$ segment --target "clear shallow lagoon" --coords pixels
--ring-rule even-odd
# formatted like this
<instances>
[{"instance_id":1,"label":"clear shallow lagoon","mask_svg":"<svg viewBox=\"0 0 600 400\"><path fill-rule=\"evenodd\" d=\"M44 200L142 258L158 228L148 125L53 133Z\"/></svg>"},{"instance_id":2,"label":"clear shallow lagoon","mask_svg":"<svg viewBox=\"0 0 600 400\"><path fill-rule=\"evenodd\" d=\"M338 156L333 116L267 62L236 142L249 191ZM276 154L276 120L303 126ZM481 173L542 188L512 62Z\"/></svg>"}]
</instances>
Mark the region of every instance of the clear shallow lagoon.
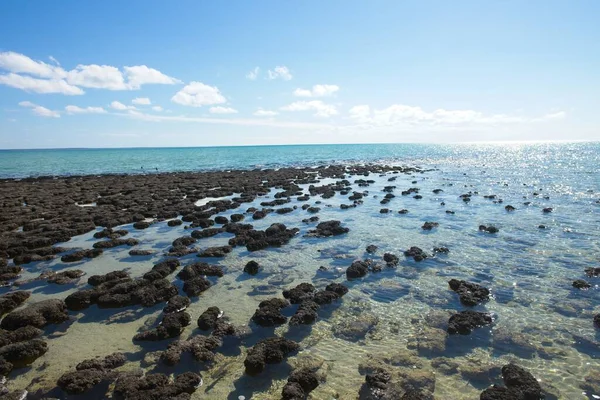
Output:
<instances>
[{"instance_id":1,"label":"clear shallow lagoon","mask_svg":"<svg viewBox=\"0 0 600 400\"><path fill-rule=\"evenodd\" d=\"M299 208L287 215L270 214L260 221L247 221L262 229L277 221L302 230L287 246L250 253L239 247L222 260L209 260L224 267L226 274L188 308L193 322L181 336L196 335L195 320L209 306L219 306L236 325L247 325L259 302L301 282L311 282L320 288L333 280L348 284L350 291L339 304L326 310L312 328L279 327L274 332L300 341L303 351L288 360L292 366L309 357L322 362L328 379L310 394L313 399L355 399L364 380L358 365L396 355L405 362L392 368L407 368L435 378L436 399L477 399L483 388L500 380L499 372L487 372L512 360L526 368L559 399L584 399L600 393L583 392L582 386L588 373L599 372L599 335L591 320L599 311L599 278L585 278L584 268L600 266L600 176L598 172L600 145L593 143L557 144L459 145L446 146L412 145L271 146L234 148L0 151L0 175L17 176L140 172L140 164L160 171L279 167L349 161L408 164L436 170L412 176L400 175L394 183L371 174L376 183L356 191L369 190L362 206L342 211L338 205L351 202L339 193L331 199L310 198L309 205L321 200L320 220L338 219L351 230L347 235L328 239L303 238L310 226L300 221L310 215ZM52 388L58 377L84 359L120 351L133 354L126 368L155 369L142 359L147 351L166 347L166 342L140 346L130 340L136 332L160 315L161 305L148 309L137 308L98 310L95 306L81 313L71 313L77 321L48 339L49 353L35 361L30 370L15 370L9 378L9 388ZM203 372L204 384L192 397L200 399L271 399L279 397L290 367L275 364L257 378L244 377L243 362L247 347L257 338L218 357L215 367ZM446 283L451 278L471 280L490 288L495 298L474 309L492 311L497 319L492 327L480 328L471 335L448 338L443 351L408 353L431 334L431 320L441 312L465 309ZM162 257L131 258L124 247L108 250L99 258L79 263L43 262L26 265L23 279L34 277L49 267L55 270L79 268L91 275L127 268L133 276L140 276ZM162 221L141 232L124 225L141 243L137 248L165 251L174 239L190 233L181 227L170 228ZM379 259L386 251L400 256L399 266L347 283L344 271L356 259L368 257ZM64 298L76 288L33 283L23 289L34 290L30 302L47 298ZM451 252L418 263L405 258L401 251L416 245L430 253L434 246L447 246ZM348 340L339 334L349 324L369 323L368 332L358 340ZM248 278L242 271L248 259L257 259L265 268L256 277ZM93 231L60 245L67 247L91 248ZM227 244L228 233L197 242L199 248ZM395 198L385 206L379 205L385 185L396 185ZM574 279L586 279L595 285L589 291L578 291L570 286ZM501 231L493 236L477 231L480 224L497 226ZM399 193L411 187L421 188L421 201ZM439 357L449 357L459 368L440 368ZM420 228L425 221L439 222L439 227L427 232ZM273 198L272 193L242 206L241 210ZM379 246L378 254L369 257L364 250L369 243ZM466 204L458 196L469 191L479 192ZM177 369L199 370L200 365L191 361ZM483 197L493 193L504 201L501 205ZM198 260L194 255L181 258L184 265ZM378 212L383 206L394 211L388 215ZM517 208L509 214L503 207L509 204ZM555 209L549 214L542 214L544 206ZM328 273L317 272L320 265L328 268ZM399 209L409 209L408 215L397 214ZM85 276L77 287L85 287ZM347 178L352 182L365 176Z\"/></svg>"}]
</instances>

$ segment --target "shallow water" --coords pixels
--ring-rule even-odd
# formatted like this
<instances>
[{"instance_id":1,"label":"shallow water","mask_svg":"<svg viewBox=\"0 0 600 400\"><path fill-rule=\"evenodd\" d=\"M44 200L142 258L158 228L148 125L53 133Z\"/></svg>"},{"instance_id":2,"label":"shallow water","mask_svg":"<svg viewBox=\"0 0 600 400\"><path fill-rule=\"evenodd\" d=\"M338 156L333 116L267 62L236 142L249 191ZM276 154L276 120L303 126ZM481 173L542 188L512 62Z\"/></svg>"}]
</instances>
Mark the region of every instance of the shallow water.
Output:
<instances>
[{"instance_id":1,"label":"shallow water","mask_svg":"<svg viewBox=\"0 0 600 400\"><path fill-rule=\"evenodd\" d=\"M235 325L247 325L259 302L301 282L313 282L319 289L333 280L346 283L351 289L339 304L321 309L321 318L309 328L281 326L274 332L299 341L303 350L286 363L269 367L260 377L245 377L243 363L246 349L270 331L254 327L256 332L239 348L228 349L211 369L202 372L204 383L192 398L219 399L278 399L291 367L310 357L322 361L327 380L310 394L313 399L355 399L364 380L358 368L370 358L382 359L396 353L407 353L407 348L428 334L425 318L433 312L464 310L446 282L452 278L470 280L491 288L494 299L474 309L492 311L496 318L493 326L476 330L472 335L448 338L445 352L418 356L408 368L435 373L435 396L439 399L476 399L485 387L500 380L500 374L470 374L464 371L503 365L512 360L526 368L560 399L585 399L594 394L584 394L581 386L588 372L599 369L599 335L592 325L592 316L600 311L597 279L584 277L584 267L599 266L600 238L599 218L600 180L597 170L600 148L594 144L565 144L474 148L440 156L421 157L420 167L436 169L412 176L399 174L395 182L387 182L392 175L347 178L352 182L356 179L373 179L377 182L365 188L353 187L357 191L369 190L362 206L342 211L338 205L352 203L344 195L326 199L311 197L309 205L321 200L319 220L339 219L351 232L337 238L319 239L302 237L312 226L300 221L310 216L295 199L283 207L298 205L298 209L286 215L271 214L259 221L245 220L261 230L278 221L300 229L300 234L284 247L251 253L240 247L223 259L209 261L224 267L226 273L188 307L193 321L181 337L197 334L195 320L208 306L219 306ZM140 345L132 343L133 335L160 315L162 304L149 309L133 308L100 310L95 307L73 315L74 323L50 328L49 351L27 370L12 371L8 387L36 389L53 387L58 377L82 360L119 351L129 353L131 362L122 368L156 369L143 359L148 351L165 348L169 341ZM44 269L81 268L89 275L127 268L133 276L140 276L159 260L174 239L190 233L182 226L170 228L162 221L141 232L124 225L141 243L136 248L158 250L156 256L128 257L129 246L106 250L101 257L80 263L43 262L26 265L23 279L35 277ZM400 256L399 266L347 283L344 271L356 259L371 257L379 260L385 251ZM76 289L74 285L63 287L38 282L23 286L34 293L28 303L47 298L63 298ZM431 254L432 247L447 246L451 252L418 263L403 256L401 251L416 245ZM347 324L367 321L373 325L362 339L351 341L336 335ZM461 370L445 374L430 364L433 357L452 357ZM92 231L60 246L90 248L94 240ZM256 259L264 268L256 277L247 277L242 271L248 259ZM227 244L229 233L198 241L198 248ZM388 205L379 205L384 185L396 185L395 197ZM596 285L588 291L578 291L570 286L574 279L586 279ZM166 371L201 370L201 365L191 361ZM411 187L420 187L421 201L399 193ZM500 230L495 236L477 231L480 224L497 226ZM439 222L439 227L427 232L420 228L425 221ZM272 198L274 192L242 206L241 210ZM376 255L368 256L364 250L370 243L380 247ZM458 196L469 191L479 192L466 204ZM501 205L483 197L491 193L504 200ZM193 255L180 258L183 265L199 260ZM508 332L514 343L497 339ZM515 212L505 212L504 205L516 206ZM554 207L551 214L542 214L543 207ZM378 213L384 207L394 211L388 215ZM397 214L399 209L409 209L408 215ZM319 265L327 267L329 272L318 272ZM439 194L431 193L436 187L444 190ZM86 276L78 286L85 286Z\"/></svg>"}]
</instances>

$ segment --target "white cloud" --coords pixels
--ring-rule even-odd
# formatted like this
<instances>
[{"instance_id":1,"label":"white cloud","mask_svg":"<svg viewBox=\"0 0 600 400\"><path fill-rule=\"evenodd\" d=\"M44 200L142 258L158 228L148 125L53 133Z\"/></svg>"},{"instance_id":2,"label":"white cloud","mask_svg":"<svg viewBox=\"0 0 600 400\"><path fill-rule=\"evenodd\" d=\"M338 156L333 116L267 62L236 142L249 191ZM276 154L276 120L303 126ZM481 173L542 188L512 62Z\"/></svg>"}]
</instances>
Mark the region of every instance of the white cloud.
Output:
<instances>
[{"instance_id":1,"label":"white cloud","mask_svg":"<svg viewBox=\"0 0 600 400\"><path fill-rule=\"evenodd\" d=\"M112 103L111 101L110 107L117 110L134 110L137 108L134 106L129 106L117 101L113 101Z\"/></svg>"},{"instance_id":2,"label":"white cloud","mask_svg":"<svg viewBox=\"0 0 600 400\"><path fill-rule=\"evenodd\" d=\"M66 77L66 73L62 68L39 61L35 61L25 55L13 52L0 52L0 68L7 71L15 73L23 73L43 78L51 78L58 79Z\"/></svg>"},{"instance_id":3,"label":"white cloud","mask_svg":"<svg viewBox=\"0 0 600 400\"><path fill-rule=\"evenodd\" d=\"M162 112L164 110L163 107L159 106L154 106L153 105L152 110L159 112Z\"/></svg>"},{"instance_id":4,"label":"white cloud","mask_svg":"<svg viewBox=\"0 0 600 400\"><path fill-rule=\"evenodd\" d=\"M151 104L151 100L148 98L141 98L139 97L132 100L132 103L138 105L149 105Z\"/></svg>"},{"instance_id":5,"label":"white cloud","mask_svg":"<svg viewBox=\"0 0 600 400\"><path fill-rule=\"evenodd\" d=\"M485 124L492 125L496 124L525 123L536 122L558 118L563 118L567 115L563 111L545 115L540 118L501 114L495 114L487 115L481 112L473 110L455 110L437 109L429 112L418 106L412 106L400 104L395 104L383 109L372 109L367 105L360 105L352 107L348 112L350 118L360 124L375 126L397 126L401 125L410 126L421 125L433 127L452 127L479 124Z\"/></svg>"},{"instance_id":6,"label":"white cloud","mask_svg":"<svg viewBox=\"0 0 600 400\"><path fill-rule=\"evenodd\" d=\"M23 101L19 103L19 106L29 108L31 108L33 113L39 116L44 117L59 118L61 114L57 111L53 111L47 108L38 105L28 101Z\"/></svg>"},{"instance_id":7,"label":"white cloud","mask_svg":"<svg viewBox=\"0 0 600 400\"><path fill-rule=\"evenodd\" d=\"M105 109L101 107L89 107L83 108L73 105L69 105L65 107L65 109L68 114L102 114L107 113Z\"/></svg>"},{"instance_id":8,"label":"white cloud","mask_svg":"<svg viewBox=\"0 0 600 400\"><path fill-rule=\"evenodd\" d=\"M294 91L294 95L298 97L322 97L329 96L340 90L339 89L339 86L335 85L319 84L313 86L312 89L303 89L299 88Z\"/></svg>"},{"instance_id":9,"label":"white cloud","mask_svg":"<svg viewBox=\"0 0 600 400\"><path fill-rule=\"evenodd\" d=\"M209 112L212 114L231 114L238 113L238 111L232 108L228 107L225 107L218 106L214 107L210 107Z\"/></svg>"},{"instance_id":10,"label":"white cloud","mask_svg":"<svg viewBox=\"0 0 600 400\"><path fill-rule=\"evenodd\" d=\"M116 67L105 65L93 65L77 65L76 68L68 72L67 79L68 82L73 85L89 88L116 90L126 90L127 86L120 70Z\"/></svg>"},{"instance_id":11,"label":"white cloud","mask_svg":"<svg viewBox=\"0 0 600 400\"><path fill-rule=\"evenodd\" d=\"M0 75L0 84L19 89L28 92L32 92L45 94L50 93L58 93L66 95L80 95L84 94L84 91L78 87L69 84L64 80L60 79L56 80L39 79L28 76L20 75L14 73L10 73L5 75Z\"/></svg>"},{"instance_id":12,"label":"white cloud","mask_svg":"<svg viewBox=\"0 0 600 400\"><path fill-rule=\"evenodd\" d=\"M191 82L174 95L171 100L172 102L187 106L198 107L205 105L221 104L227 102L226 98L222 95L217 87L210 86L200 82Z\"/></svg>"},{"instance_id":13,"label":"white cloud","mask_svg":"<svg viewBox=\"0 0 600 400\"><path fill-rule=\"evenodd\" d=\"M88 65L79 64L73 69L69 71L62 68L57 60L51 56L49 58L55 65L48 64L44 62L34 60L25 55L13 52L0 52L0 69L9 72L4 75L0 75L0 83L5 85L24 90L42 93L83 94L81 87L114 90L136 90L145 84L176 84L182 82L146 65L132 66L125 66L122 71L115 66L94 64Z\"/></svg>"},{"instance_id":14,"label":"white cloud","mask_svg":"<svg viewBox=\"0 0 600 400\"><path fill-rule=\"evenodd\" d=\"M138 89L145 84L178 84L182 83L180 80L166 75L156 69L150 68L145 65L139 65L141 66L124 67L125 72L128 82L128 87L131 89Z\"/></svg>"},{"instance_id":15,"label":"white cloud","mask_svg":"<svg viewBox=\"0 0 600 400\"><path fill-rule=\"evenodd\" d=\"M274 111L269 110L265 110L261 108L259 108L255 113L254 111L253 115L261 117L271 117L277 115L278 115L278 113Z\"/></svg>"},{"instance_id":16,"label":"white cloud","mask_svg":"<svg viewBox=\"0 0 600 400\"><path fill-rule=\"evenodd\" d=\"M273 79L277 79L279 78L283 80L291 80L293 76L291 74L289 70L286 66L277 66L272 70L268 70L268 79L273 80Z\"/></svg>"},{"instance_id":17,"label":"white cloud","mask_svg":"<svg viewBox=\"0 0 600 400\"><path fill-rule=\"evenodd\" d=\"M280 108L281 110L288 111L315 111L315 116L322 117L329 117L333 115L337 115L338 111L334 105L326 104L319 100L315 100L311 101L299 101Z\"/></svg>"},{"instance_id":18,"label":"white cloud","mask_svg":"<svg viewBox=\"0 0 600 400\"><path fill-rule=\"evenodd\" d=\"M250 80L256 80L258 77L260 72L260 68L258 66L246 74L246 78Z\"/></svg>"}]
</instances>

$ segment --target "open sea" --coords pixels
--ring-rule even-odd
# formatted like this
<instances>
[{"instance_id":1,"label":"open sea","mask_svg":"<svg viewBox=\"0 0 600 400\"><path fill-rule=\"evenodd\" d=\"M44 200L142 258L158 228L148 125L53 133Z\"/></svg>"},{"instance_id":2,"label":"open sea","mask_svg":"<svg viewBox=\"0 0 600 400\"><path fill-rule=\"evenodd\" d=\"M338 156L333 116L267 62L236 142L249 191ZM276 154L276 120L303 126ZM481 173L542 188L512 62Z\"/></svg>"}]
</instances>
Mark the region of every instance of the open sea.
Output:
<instances>
[{"instance_id":1,"label":"open sea","mask_svg":"<svg viewBox=\"0 0 600 400\"><path fill-rule=\"evenodd\" d=\"M423 174L400 175L390 183L391 174L347 177L351 183L360 178L375 180L368 188L352 184L353 191L369 191L361 206L343 211L339 204L351 202L339 193L327 200L312 196L307 204L318 205L320 221L340 220L351 232L335 238L317 239L303 236L312 227L300 222L310 216L296 199L286 205L299 207L287 215L270 214L262 220L245 219L261 230L278 221L301 230L286 246L249 253L239 246L222 259L211 261L225 269L226 274L188 308L193 324L184 331L182 338L196 334L195 321L208 306L219 306L235 325L246 325L260 302L302 282L311 282L318 287L331 280L349 285L350 292L306 331L293 333L287 324L275 329L275 334L293 338L301 344L303 350L283 364L273 365L258 378L244 375L245 346L220 355L211 369L202 371L203 385L192 395L192 399L279 399L291 367L309 364L318 366L324 380L310 395L309 399L357 400L366 367L380 364L402 372L441 399L478 399L482 390L494 383L503 383L498 368L512 361L527 369L539 380L549 399L600 399L600 329L594 327L593 317L600 312L600 278L585 277L584 268L600 266L600 143L511 143L443 145L401 144L266 146L242 147L28 150L0 150L0 178L58 175L131 174L163 172L281 168L356 163L378 163L413 166L429 170ZM93 307L81 313L72 313L75 320L64 332L51 332L48 352L25 370L14 370L8 378L8 388L35 391L53 385L59 377L82 360L119 351L135 355L125 367L152 370L150 356L152 346L135 344L131 338L141 329L154 323L164 305L146 309L109 310ZM91 275L127 268L133 277L140 276L158 261L174 239L190 233L183 226L171 227L161 221L143 230L134 230L131 224L122 227L142 243L137 247L156 250L156 255L139 259L128 256L129 247L108 248L101 257L65 265L59 259L27 264L21 279L36 278L42 271L78 268ZM448 313L466 309L446 283L454 277L478 283L491 289L491 300L473 309L493 313L494 323L466 335L443 336ZM380 258L386 251L400 256L399 265L348 283L344 271L355 259ZM76 285L49 289L48 285L29 284L22 288L34 292L26 304L47 298L63 298L86 285L86 277ZM418 262L403 256L403 251L415 245L431 253L433 247L447 247L450 251ZM92 231L58 245L70 248L90 248L95 241ZM198 247L226 245L231 234L224 233L198 241ZM221 215L228 216L274 198L276 190ZM250 279L242 271L249 258L259 260L264 270ZM396 196L384 207L380 203L387 185L397 185ZM417 186L423 199L400 195L400 191ZM571 282L583 278L593 286L587 290L574 289ZM481 224L500 228L495 235L478 231ZM191 359L177 370L201 370ZM372 243L380 249L374 256L367 255L364 248ZM420 228L427 221L440 223L429 232ZM197 261L195 255L181 257L182 265ZM458 197L468 192L474 193L469 203ZM504 210L507 204L516 207L511 213ZM385 215L379 212L383 207L393 210ZM552 213L541 212L551 206Z\"/></svg>"}]
</instances>

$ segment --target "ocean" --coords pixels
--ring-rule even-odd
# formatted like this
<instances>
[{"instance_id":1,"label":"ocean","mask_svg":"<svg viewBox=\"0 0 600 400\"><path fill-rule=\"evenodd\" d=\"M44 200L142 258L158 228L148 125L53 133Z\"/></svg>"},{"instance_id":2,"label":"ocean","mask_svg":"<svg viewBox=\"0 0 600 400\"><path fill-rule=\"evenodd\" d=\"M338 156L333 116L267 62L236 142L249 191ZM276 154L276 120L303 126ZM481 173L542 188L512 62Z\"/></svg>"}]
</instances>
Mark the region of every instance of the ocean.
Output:
<instances>
[{"instance_id":1,"label":"ocean","mask_svg":"<svg viewBox=\"0 0 600 400\"><path fill-rule=\"evenodd\" d=\"M276 221L301 230L287 245L251 253L238 246L224 258L210 261L224 268L226 274L186 310L192 315L192 324L181 337L197 334L195 320L208 306L218 306L233 323L246 326L260 302L304 281L319 287L331 281L347 284L350 290L337 306L324 314L308 329L299 333L284 324L272 333L298 340L302 352L258 377L245 376L243 362L251 342L219 355L214 366L204 370L190 358L174 369L159 369L152 361L152 352L167 346L159 342L142 346L130 338L156 321L163 305L148 309L91 309L72 315L74 321L61 332L50 333L48 352L25 370L11 372L8 383L11 389L41 390L50 386L82 360L120 351L129 354L127 368L156 372L202 371L203 384L191 398L216 399L277 399L292 367L310 364L324 377L311 399L356 399L370 367L383 366L403 375L404 383L433 393L436 399L478 399L483 388L503 382L499 368L509 362L517 363L538 378L549 399L583 399L600 397L600 332L593 324L593 317L600 312L599 278L585 277L585 268L600 267L600 143L513 143L439 145L401 144L108 149L0 150L0 178L51 176L281 168L356 163L380 163L421 167L425 173L394 176L390 174L348 177L354 191L369 191L359 207L342 210L339 204L351 202L339 193L330 198L311 197L307 204L321 208L317 215L321 221L338 220L351 230L345 235L320 239L303 237L312 227L300 221L310 216L295 197L287 206L299 206L292 212L281 215L273 213L260 220L245 219L257 229L265 229ZM158 261L176 238L190 233L182 226L171 227L159 221L144 230L133 229L131 224L120 226L141 242L140 247L158 252L141 260L128 255L129 248L118 247L105 251L103 256L67 266L58 259L27 264L21 279L36 278L42 271L77 267L92 276L124 268L137 278ZM463 279L491 288L492 299L474 309L491 313L495 322L468 335L444 335L447 314L466 309L448 287L449 279ZM400 256L399 265L349 282L344 273L353 261L369 258L380 259L385 251ZM76 285L50 289L48 285L28 284L23 287L33 293L29 302L52 298L63 298L86 285L85 277ZM59 245L70 248L91 248L97 229ZM278 188L252 202L219 214L227 217L272 199ZM223 233L197 242L200 248L227 244L231 234ZM404 249L418 246L432 255L421 263L403 255ZM257 259L263 268L255 277L247 277L242 270L249 259ZM592 288L583 291L571 287L575 279L588 280ZM389 185L396 186L389 204L380 204ZM399 193L418 186L421 199ZM499 228L495 235L479 231L480 224ZM370 243L380 248L373 256L364 252ZM193 254L180 259L183 265L199 260ZM358 187L356 179L373 179L368 187ZM447 247L450 253L433 255L434 247ZM424 222L440 223L433 230L422 230ZM460 197L468 192L472 197L468 203ZM321 185L335 181L321 178ZM308 183L300 187L307 193Z\"/></svg>"}]
</instances>

